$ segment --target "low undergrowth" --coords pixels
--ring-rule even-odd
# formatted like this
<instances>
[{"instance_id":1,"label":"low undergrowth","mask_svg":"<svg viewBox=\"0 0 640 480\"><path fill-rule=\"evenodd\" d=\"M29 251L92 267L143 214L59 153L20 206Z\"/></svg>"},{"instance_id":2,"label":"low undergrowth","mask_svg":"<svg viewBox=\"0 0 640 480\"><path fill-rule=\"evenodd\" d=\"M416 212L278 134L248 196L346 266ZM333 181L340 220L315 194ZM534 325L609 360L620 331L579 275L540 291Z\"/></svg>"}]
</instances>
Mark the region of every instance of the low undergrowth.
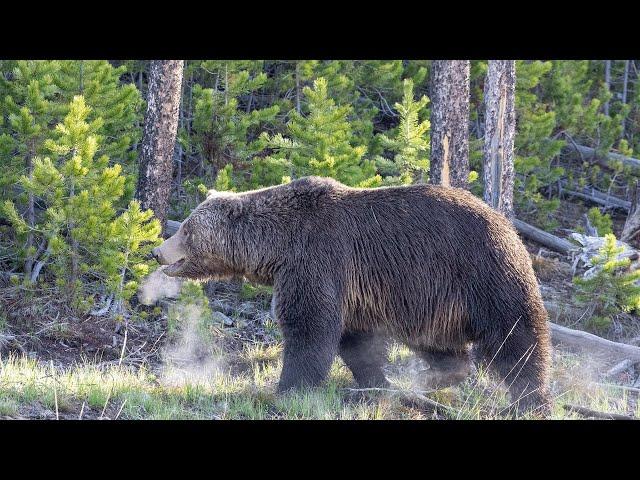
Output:
<instances>
[{"instance_id":1,"label":"low undergrowth","mask_svg":"<svg viewBox=\"0 0 640 480\"><path fill-rule=\"evenodd\" d=\"M415 369L409 364L416 359L409 353L392 353L390 367L397 367L398 373L390 373L392 388L363 391L354 386L351 373L339 359L333 364L327 384L320 388L280 395L274 393L281 366L281 345L258 345L246 346L238 360L246 367L238 374L229 370L216 372L206 379L183 377L181 382L168 382L161 373L153 372L148 366L136 367L115 364L101 367L88 361L65 367L58 367L21 356L13 355L0 359L0 414L1 418L168 419L493 419L505 418L504 410L510 405L506 391L486 372L475 372L464 384L433 392L417 392ZM577 357L556 355L552 386L555 398L552 419L580 418L576 413L568 412L563 406L567 404L580 405L603 412L640 416L637 399L623 389L599 385L591 379L591 373Z\"/></svg>"}]
</instances>

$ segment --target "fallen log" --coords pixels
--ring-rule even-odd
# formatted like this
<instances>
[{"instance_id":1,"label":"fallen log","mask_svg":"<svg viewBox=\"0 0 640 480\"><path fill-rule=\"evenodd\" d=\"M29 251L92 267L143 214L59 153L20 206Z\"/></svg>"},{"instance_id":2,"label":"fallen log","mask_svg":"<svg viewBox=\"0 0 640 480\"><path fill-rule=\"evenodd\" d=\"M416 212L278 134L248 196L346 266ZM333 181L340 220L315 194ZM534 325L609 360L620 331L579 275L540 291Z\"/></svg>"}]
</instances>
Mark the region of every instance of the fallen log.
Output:
<instances>
[{"instance_id":1,"label":"fallen log","mask_svg":"<svg viewBox=\"0 0 640 480\"><path fill-rule=\"evenodd\" d=\"M513 219L513 223L516 229L520 234L533 241L562 254L569 256L572 250L576 249L575 245L569 241L558 237L538 228L517 219Z\"/></svg>"},{"instance_id":2,"label":"fallen log","mask_svg":"<svg viewBox=\"0 0 640 480\"><path fill-rule=\"evenodd\" d=\"M606 372L605 377L613 377L618 375L634 367L634 362L628 359L625 359Z\"/></svg>"},{"instance_id":3,"label":"fallen log","mask_svg":"<svg viewBox=\"0 0 640 480\"><path fill-rule=\"evenodd\" d=\"M640 394L640 388L636 388L632 386L622 385L609 383L593 382L595 385L606 388L611 388L623 390L628 391L634 393Z\"/></svg>"},{"instance_id":4,"label":"fallen log","mask_svg":"<svg viewBox=\"0 0 640 480\"><path fill-rule=\"evenodd\" d=\"M595 148L585 146L569 142L570 147L571 146L584 157L596 160L599 163L605 166L608 166L606 159L603 159L597 152ZM625 165L636 168L640 168L640 160L635 158L612 152L608 152L606 155L609 160L621 161Z\"/></svg>"},{"instance_id":5,"label":"fallen log","mask_svg":"<svg viewBox=\"0 0 640 480\"><path fill-rule=\"evenodd\" d=\"M573 350L578 350L593 356L598 356L610 361L619 361L627 359L634 363L640 362L640 347L611 341L587 332L573 329L549 322L551 333L552 342L554 345L568 347Z\"/></svg>"},{"instance_id":6,"label":"fallen log","mask_svg":"<svg viewBox=\"0 0 640 480\"><path fill-rule=\"evenodd\" d=\"M566 404L562 406L566 411L574 412L586 418L591 418L611 420L639 420L635 417L614 413L602 412L590 409L586 407L578 406L576 405Z\"/></svg>"},{"instance_id":7,"label":"fallen log","mask_svg":"<svg viewBox=\"0 0 640 480\"><path fill-rule=\"evenodd\" d=\"M607 207L613 207L628 212L631 207L631 202L618 197L613 196L595 189L595 188L584 187L579 190L571 190L563 188L567 185L567 182L561 182L561 192L565 194Z\"/></svg>"}]
</instances>

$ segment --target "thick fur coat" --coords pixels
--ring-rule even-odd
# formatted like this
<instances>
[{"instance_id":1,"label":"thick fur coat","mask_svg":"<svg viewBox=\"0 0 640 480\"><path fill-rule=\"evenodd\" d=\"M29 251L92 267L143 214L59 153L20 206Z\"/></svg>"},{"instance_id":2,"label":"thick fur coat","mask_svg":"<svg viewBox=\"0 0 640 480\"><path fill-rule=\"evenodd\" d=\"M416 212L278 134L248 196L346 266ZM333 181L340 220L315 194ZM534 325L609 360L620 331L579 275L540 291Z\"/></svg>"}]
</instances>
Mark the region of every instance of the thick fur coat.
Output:
<instances>
[{"instance_id":1,"label":"thick fur coat","mask_svg":"<svg viewBox=\"0 0 640 480\"><path fill-rule=\"evenodd\" d=\"M279 389L319 384L326 376L335 355L340 354L362 387L387 384L381 367L385 358L384 343L390 337L406 344L442 373L442 378L463 378L467 371L471 344L476 360L491 366L504 380L518 409L548 410L550 348L546 314L528 253L508 220L466 190L429 185L360 189L347 187L329 178L306 177L284 185L243 193L212 193L184 222L177 234L155 251L167 274L198 279L221 278L237 275L274 287L274 309L284 335L284 360Z\"/></svg>"}]
</instances>

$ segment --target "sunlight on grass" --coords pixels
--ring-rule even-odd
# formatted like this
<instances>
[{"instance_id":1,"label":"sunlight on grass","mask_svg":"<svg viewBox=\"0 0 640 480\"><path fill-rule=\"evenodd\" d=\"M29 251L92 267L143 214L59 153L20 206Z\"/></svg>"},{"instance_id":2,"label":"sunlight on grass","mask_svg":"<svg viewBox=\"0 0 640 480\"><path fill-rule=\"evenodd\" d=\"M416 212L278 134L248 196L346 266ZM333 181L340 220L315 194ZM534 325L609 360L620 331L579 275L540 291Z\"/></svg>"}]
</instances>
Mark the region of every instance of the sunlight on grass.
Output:
<instances>
[{"instance_id":1,"label":"sunlight on grass","mask_svg":"<svg viewBox=\"0 0 640 480\"><path fill-rule=\"evenodd\" d=\"M62 418L77 418L82 408L86 418L97 418L104 412L104 418L143 419L389 419L402 418L419 419L432 418L431 412L402 404L402 392L417 391L414 372L409 369L392 379L391 392L368 392L360 396L349 369L338 358L333 364L325 387L276 395L275 390L282 366L281 361L282 345L256 345L246 347L240 355L247 368L239 373L217 372L205 381L184 382L176 385L166 384L150 370L113 365L102 367L86 361L67 368L52 370L50 365L24 357L11 356L0 359L0 417L21 417L23 411L37 409L42 418L55 418L56 408ZM598 411L630 415L629 408L638 414L638 407L631 404L629 396L622 389L598 386L593 381L592 367L568 354L556 357L552 384L555 401L552 411L552 419L580 419L577 414L563 409L565 403L581 405ZM504 411L510 403L506 390L489 373L479 370L460 385L428 393L428 398L449 407L458 419L489 419L504 418ZM411 362L410 356L399 349L389 356Z\"/></svg>"}]
</instances>

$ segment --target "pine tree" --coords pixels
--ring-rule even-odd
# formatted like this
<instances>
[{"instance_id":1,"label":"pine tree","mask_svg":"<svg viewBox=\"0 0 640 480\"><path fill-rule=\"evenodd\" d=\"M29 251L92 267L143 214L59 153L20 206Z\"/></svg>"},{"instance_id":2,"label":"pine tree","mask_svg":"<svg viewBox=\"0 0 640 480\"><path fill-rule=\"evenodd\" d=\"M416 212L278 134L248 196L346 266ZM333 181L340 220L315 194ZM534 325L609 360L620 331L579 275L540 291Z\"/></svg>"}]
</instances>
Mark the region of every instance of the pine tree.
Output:
<instances>
[{"instance_id":1,"label":"pine tree","mask_svg":"<svg viewBox=\"0 0 640 480\"><path fill-rule=\"evenodd\" d=\"M152 210L141 211L139 202L132 200L127 209L109 224L106 243L100 250L100 265L106 277L105 283L107 292L113 294L116 300L111 309L114 313L122 315L125 310L125 302L131 298L137 290L139 281L150 272L150 264L146 259L152 248L161 243L160 233L161 229L159 221L153 218Z\"/></svg>"},{"instance_id":2,"label":"pine tree","mask_svg":"<svg viewBox=\"0 0 640 480\"><path fill-rule=\"evenodd\" d=\"M258 169L254 169L254 183L265 185L279 177L280 181L287 176L294 178L309 175L315 175L331 177L349 185L364 186L380 185L381 178L376 172L373 162L363 158L366 152L366 147L362 145L352 145L352 129L347 117L352 110L349 105L338 106L328 95L327 82L323 77L314 81L313 88L305 87L303 92L309 104L309 116L304 116L292 110L290 120L287 125L288 138L280 134L272 136L264 134L263 138L268 146L275 150L275 154L262 160L256 159ZM276 173L267 177L265 170ZM268 167L261 171L260 167Z\"/></svg>"},{"instance_id":3,"label":"pine tree","mask_svg":"<svg viewBox=\"0 0 640 480\"><path fill-rule=\"evenodd\" d=\"M429 101L426 96L422 96L418 101L414 101L413 82L410 78L403 81L404 93L402 102L394 105L400 117L400 122L395 132L394 138L390 138L387 134L379 134L381 144L386 150L395 154L392 162L381 156L377 157L376 161L379 170L386 172L385 179L385 184L409 184L419 180L422 184L428 179L429 163L429 133L430 123L428 119L429 113L426 107ZM420 120L421 115L424 120Z\"/></svg>"},{"instance_id":4,"label":"pine tree","mask_svg":"<svg viewBox=\"0 0 640 480\"><path fill-rule=\"evenodd\" d=\"M90 122L96 118L102 118L101 128L96 133L99 149L98 154L105 154L115 162L128 166L137 158L137 152L131 149L132 145L140 141L143 99L134 83L121 84L121 78L126 72L126 65L115 68L106 60L72 60L60 62L60 72L53 78L60 91L60 102L65 108L75 96L82 95L86 103L91 109L88 121ZM63 109L62 116L68 113Z\"/></svg>"},{"instance_id":5,"label":"pine tree","mask_svg":"<svg viewBox=\"0 0 640 480\"><path fill-rule=\"evenodd\" d=\"M18 232L32 232L38 241L46 246L38 263L40 268L48 263L60 290L68 295L76 307L87 307L84 294L92 283L91 279L105 279L109 288L113 286L113 257L114 245L121 247L128 262L115 260L115 265L124 272L145 273L130 266L132 261L140 262L140 252L146 252L147 245L157 241L159 229L158 224L148 224L149 212L140 213L135 203L117 219L115 205L123 197L125 180L120 163L110 166L107 155L96 156L99 146L96 133L102 127L102 120L98 118L89 123L90 109L81 96L76 96L70 104L64 121L55 127L55 139L46 139L44 146L51 156L35 157L32 177L23 176L20 181L22 188L47 207L38 222L33 227L20 214L11 200L4 201L4 212ZM125 287L114 290L115 295L125 296L131 293ZM140 236L132 236L132 231Z\"/></svg>"},{"instance_id":6,"label":"pine tree","mask_svg":"<svg viewBox=\"0 0 640 480\"><path fill-rule=\"evenodd\" d=\"M516 173L514 189L514 201L521 216L533 216L537 224L544 228L552 228L555 224L552 215L559 206L559 200L544 194L544 190L559 180L565 170L555 163L566 141L556 138L553 134L557 127L556 113L540 100L537 94L540 83L551 70L553 62L529 61L516 61L517 78L515 95L517 127L515 139L515 151L514 166Z\"/></svg>"},{"instance_id":7,"label":"pine tree","mask_svg":"<svg viewBox=\"0 0 640 480\"><path fill-rule=\"evenodd\" d=\"M640 309L640 270L628 271L631 260L627 258L617 258L624 249L616 246L616 237L612 234L606 234L604 243L598 254L589 261L596 272L589 278L575 277L574 282L578 289L576 295L579 301L590 304L595 315L592 320L593 325L600 328L608 326L611 321L611 316L621 312L630 312Z\"/></svg>"},{"instance_id":8,"label":"pine tree","mask_svg":"<svg viewBox=\"0 0 640 480\"><path fill-rule=\"evenodd\" d=\"M236 187L234 186L233 177L233 164L227 164L223 169L219 170L216 180L215 185L215 189L219 191L235 191Z\"/></svg>"},{"instance_id":9,"label":"pine tree","mask_svg":"<svg viewBox=\"0 0 640 480\"><path fill-rule=\"evenodd\" d=\"M217 88L204 88L197 83L193 89L194 106L193 139L198 152L203 156L203 160L209 169L209 176L214 179L219 170L229 163L236 165L243 163L262 149L262 143L258 141L258 131L273 121L281 108L276 104L266 108L252 108L253 102L252 98L264 87L267 81L267 75L263 72L256 72L256 62L208 62L203 63L203 68L211 72L216 72Z\"/></svg>"},{"instance_id":10,"label":"pine tree","mask_svg":"<svg viewBox=\"0 0 640 480\"><path fill-rule=\"evenodd\" d=\"M26 171L26 177L32 180L34 172L34 158L42 151L43 143L49 132L49 127L55 116L55 104L53 98L59 91L53 81L61 67L58 61L18 61L11 65L3 65L3 70L10 66L10 82L3 77L3 89L5 93L2 117L7 128L0 138L0 153L4 172L0 177L0 198L16 199L17 208L25 212L26 229L21 230L22 235L18 234L16 241L24 243L24 247L18 250L19 258L24 261L25 281L31 278L36 258L42 251L42 245L38 245L34 238L34 228L36 220L35 198L32 192L19 192L15 186L22 173Z\"/></svg>"}]
</instances>

